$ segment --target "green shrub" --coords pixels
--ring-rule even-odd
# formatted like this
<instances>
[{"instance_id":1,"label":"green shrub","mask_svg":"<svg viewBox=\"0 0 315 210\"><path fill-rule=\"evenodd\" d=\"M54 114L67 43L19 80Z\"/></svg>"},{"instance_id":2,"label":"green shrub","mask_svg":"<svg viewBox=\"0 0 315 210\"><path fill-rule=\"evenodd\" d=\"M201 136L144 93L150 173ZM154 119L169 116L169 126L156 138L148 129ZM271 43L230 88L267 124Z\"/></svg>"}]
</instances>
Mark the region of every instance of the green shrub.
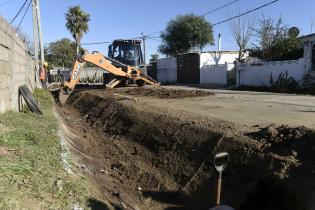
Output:
<instances>
[{"instance_id":1,"label":"green shrub","mask_svg":"<svg viewBox=\"0 0 315 210\"><path fill-rule=\"evenodd\" d=\"M271 73L270 82L271 89L277 92L292 92L296 91L299 85L299 84L293 77L289 76L287 70L285 73L281 72L278 77L276 81L273 81L273 77Z\"/></svg>"}]
</instances>

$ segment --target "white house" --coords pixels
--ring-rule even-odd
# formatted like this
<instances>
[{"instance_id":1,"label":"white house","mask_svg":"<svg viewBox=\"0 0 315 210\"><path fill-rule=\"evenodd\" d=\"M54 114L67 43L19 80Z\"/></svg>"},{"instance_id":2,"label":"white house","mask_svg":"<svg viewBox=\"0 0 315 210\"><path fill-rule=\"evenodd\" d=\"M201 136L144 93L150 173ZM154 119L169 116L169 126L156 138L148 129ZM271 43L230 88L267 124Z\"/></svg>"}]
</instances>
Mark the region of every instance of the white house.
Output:
<instances>
[{"instance_id":1,"label":"white house","mask_svg":"<svg viewBox=\"0 0 315 210\"><path fill-rule=\"evenodd\" d=\"M288 73L288 75L296 80L301 86L308 87L315 87L315 34L310 34L300 37L300 39L304 47L304 57L297 60L283 61L263 62L259 60L242 64L238 64L236 67L237 72L236 75L237 85L264 86L270 86L270 81L275 80L279 77L280 74Z\"/></svg>"},{"instance_id":2,"label":"white house","mask_svg":"<svg viewBox=\"0 0 315 210\"><path fill-rule=\"evenodd\" d=\"M234 50L227 50L223 51L219 51L221 52L215 51L204 52L200 54L200 63L201 67L203 67L209 65L228 64L234 63L234 62L238 57L239 52ZM247 54L244 56L248 56Z\"/></svg>"},{"instance_id":3,"label":"white house","mask_svg":"<svg viewBox=\"0 0 315 210\"><path fill-rule=\"evenodd\" d=\"M198 53L193 53L181 54L175 57L163 58L158 60L157 65L157 80L161 82L168 83L174 83L178 82L180 83L203 84L214 84L222 86L226 86L227 82L226 76L227 72L233 69L233 64L238 57L239 52L234 50L219 51L221 52L213 51Z\"/></svg>"},{"instance_id":4,"label":"white house","mask_svg":"<svg viewBox=\"0 0 315 210\"><path fill-rule=\"evenodd\" d=\"M314 87L315 85L315 33L311 34L300 37L301 40L304 45L304 52L305 66L304 85L307 87Z\"/></svg>"}]
</instances>

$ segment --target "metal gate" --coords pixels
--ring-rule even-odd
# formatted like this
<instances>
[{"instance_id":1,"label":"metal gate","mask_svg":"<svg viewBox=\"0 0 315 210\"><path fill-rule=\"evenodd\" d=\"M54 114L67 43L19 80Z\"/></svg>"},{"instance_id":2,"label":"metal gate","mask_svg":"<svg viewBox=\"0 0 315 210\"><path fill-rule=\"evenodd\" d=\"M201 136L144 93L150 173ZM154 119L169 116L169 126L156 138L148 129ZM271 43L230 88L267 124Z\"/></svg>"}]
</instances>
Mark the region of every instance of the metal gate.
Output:
<instances>
[{"instance_id":1,"label":"metal gate","mask_svg":"<svg viewBox=\"0 0 315 210\"><path fill-rule=\"evenodd\" d=\"M200 84L200 54L198 53L188 53L190 54L186 54L178 55L177 60L177 77L178 83L195 84Z\"/></svg>"}]
</instances>

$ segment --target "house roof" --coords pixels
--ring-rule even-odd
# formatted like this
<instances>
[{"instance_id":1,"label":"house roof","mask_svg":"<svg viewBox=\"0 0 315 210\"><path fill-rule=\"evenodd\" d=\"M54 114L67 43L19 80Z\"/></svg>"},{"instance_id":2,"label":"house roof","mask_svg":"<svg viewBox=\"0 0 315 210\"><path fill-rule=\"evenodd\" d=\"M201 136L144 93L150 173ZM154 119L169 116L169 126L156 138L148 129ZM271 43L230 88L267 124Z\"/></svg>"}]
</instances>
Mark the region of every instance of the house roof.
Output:
<instances>
[{"instance_id":1,"label":"house roof","mask_svg":"<svg viewBox=\"0 0 315 210\"><path fill-rule=\"evenodd\" d=\"M215 51L216 50L212 51L208 51L198 52L182 53L181 53L177 55L182 55L195 54L210 53L216 53L219 51ZM221 50L220 52L224 54L237 54L240 52L237 50Z\"/></svg>"},{"instance_id":2,"label":"house roof","mask_svg":"<svg viewBox=\"0 0 315 210\"><path fill-rule=\"evenodd\" d=\"M302 42L315 41L315 33L313 33L311 34L305 35L300 37L300 38Z\"/></svg>"},{"instance_id":3,"label":"house roof","mask_svg":"<svg viewBox=\"0 0 315 210\"><path fill-rule=\"evenodd\" d=\"M229 54L237 54L240 52L236 50L222 50L219 52ZM217 51L207 51L205 52L201 52L204 53L217 53Z\"/></svg>"}]
</instances>

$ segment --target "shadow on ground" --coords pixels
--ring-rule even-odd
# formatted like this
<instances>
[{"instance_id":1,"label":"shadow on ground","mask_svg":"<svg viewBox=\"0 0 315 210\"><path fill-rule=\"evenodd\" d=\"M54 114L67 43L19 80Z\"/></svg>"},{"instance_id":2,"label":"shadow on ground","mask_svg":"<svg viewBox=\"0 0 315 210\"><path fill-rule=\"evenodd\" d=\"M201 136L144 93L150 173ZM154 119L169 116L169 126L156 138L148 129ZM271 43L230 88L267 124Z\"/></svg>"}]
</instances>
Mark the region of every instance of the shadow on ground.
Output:
<instances>
[{"instance_id":1,"label":"shadow on ground","mask_svg":"<svg viewBox=\"0 0 315 210\"><path fill-rule=\"evenodd\" d=\"M93 198L89 198L91 199L88 199L88 207L92 208L90 209L93 210L110 210L110 209L107 205L100 201Z\"/></svg>"}]
</instances>

